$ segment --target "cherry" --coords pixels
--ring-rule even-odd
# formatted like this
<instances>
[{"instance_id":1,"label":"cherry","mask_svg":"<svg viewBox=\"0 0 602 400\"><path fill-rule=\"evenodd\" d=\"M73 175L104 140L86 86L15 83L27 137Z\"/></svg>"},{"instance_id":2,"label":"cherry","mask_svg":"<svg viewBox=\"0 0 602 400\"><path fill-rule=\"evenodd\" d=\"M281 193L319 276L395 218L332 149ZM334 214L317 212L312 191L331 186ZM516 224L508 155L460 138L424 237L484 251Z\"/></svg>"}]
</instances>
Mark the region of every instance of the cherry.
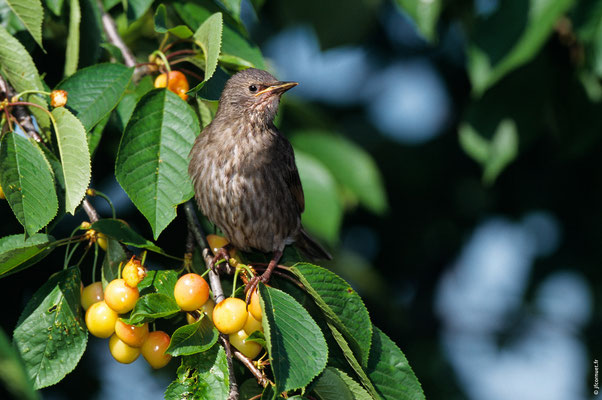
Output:
<instances>
[{"instance_id":1,"label":"cherry","mask_svg":"<svg viewBox=\"0 0 602 400\"><path fill-rule=\"evenodd\" d=\"M106 304L104 300L95 303L90 306L86 312L85 317L85 321L89 331L93 335L102 338L107 338L111 336L115 329L115 325L118 318L118 314Z\"/></svg>"},{"instance_id":2,"label":"cherry","mask_svg":"<svg viewBox=\"0 0 602 400\"><path fill-rule=\"evenodd\" d=\"M233 298L227 298L215 306L213 313L213 321L217 329L224 334L231 334L237 332L242 329L247 319L246 303L240 299L231 297Z\"/></svg>"},{"instance_id":3,"label":"cherry","mask_svg":"<svg viewBox=\"0 0 602 400\"><path fill-rule=\"evenodd\" d=\"M174 296L177 303L180 308L185 311L193 311L200 308L208 300L209 294L209 287L204 278L197 274L192 273L188 273L179 278L174 288Z\"/></svg>"},{"instance_id":4,"label":"cherry","mask_svg":"<svg viewBox=\"0 0 602 400\"><path fill-rule=\"evenodd\" d=\"M99 232L97 235L96 240L99 246L105 251L107 251L108 245L108 239L104 234Z\"/></svg>"},{"instance_id":5,"label":"cherry","mask_svg":"<svg viewBox=\"0 0 602 400\"><path fill-rule=\"evenodd\" d=\"M113 310L119 314L125 313L133 309L139 297L139 292L137 288L133 288L127 285L123 279L115 279L106 286L104 294L104 300Z\"/></svg>"},{"instance_id":6,"label":"cherry","mask_svg":"<svg viewBox=\"0 0 602 400\"><path fill-rule=\"evenodd\" d=\"M119 339L129 346L137 348L141 347L148 336L149 332L148 323L144 323L144 324L140 326L132 325L127 324L122 321L118 319L115 325L115 333Z\"/></svg>"},{"instance_id":7,"label":"cherry","mask_svg":"<svg viewBox=\"0 0 602 400\"><path fill-rule=\"evenodd\" d=\"M86 311L91 305L104 299L103 291L101 282L95 282L85 287L84 287L81 293L81 305Z\"/></svg>"},{"instance_id":8,"label":"cherry","mask_svg":"<svg viewBox=\"0 0 602 400\"><path fill-rule=\"evenodd\" d=\"M136 360L139 356L141 352L139 348L132 347L123 342L116 334L113 334L109 341L109 347L111 354L115 360L121 363L127 364L131 363Z\"/></svg>"},{"instance_id":9,"label":"cherry","mask_svg":"<svg viewBox=\"0 0 602 400\"><path fill-rule=\"evenodd\" d=\"M171 71L169 74L169 84L167 81L167 75L164 73L160 74L155 80L154 85L155 88L165 88L167 85L169 90L178 95L182 100L186 101L188 97L186 93L189 89L189 84L186 77L182 72L178 71Z\"/></svg>"},{"instance_id":10,"label":"cherry","mask_svg":"<svg viewBox=\"0 0 602 400\"><path fill-rule=\"evenodd\" d=\"M244 326L243 327L244 332L248 335L251 335L253 332L258 331L263 331L263 329L261 321L256 320L249 310L248 314L247 319Z\"/></svg>"},{"instance_id":11,"label":"cherry","mask_svg":"<svg viewBox=\"0 0 602 400\"><path fill-rule=\"evenodd\" d=\"M149 334L141 349L142 354L145 359L155 370L163 367L170 361L172 356L164 352L169 347L170 341L170 336L166 333L162 331L154 331Z\"/></svg>"},{"instance_id":12,"label":"cherry","mask_svg":"<svg viewBox=\"0 0 602 400\"><path fill-rule=\"evenodd\" d=\"M257 289L252 293L248 309L253 316L257 321L261 321L262 319L262 312Z\"/></svg>"},{"instance_id":13,"label":"cherry","mask_svg":"<svg viewBox=\"0 0 602 400\"><path fill-rule=\"evenodd\" d=\"M134 288L143 280L147 273L146 269L141 265L140 261L135 258L135 256L131 256L133 257L127 262L122 271L122 277L127 285Z\"/></svg>"},{"instance_id":14,"label":"cherry","mask_svg":"<svg viewBox=\"0 0 602 400\"><path fill-rule=\"evenodd\" d=\"M248 335L243 329L237 332L229 335L229 340L232 345L248 358L253 359L260 353L262 349L261 345L253 341L247 341Z\"/></svg>"}]
</instances>

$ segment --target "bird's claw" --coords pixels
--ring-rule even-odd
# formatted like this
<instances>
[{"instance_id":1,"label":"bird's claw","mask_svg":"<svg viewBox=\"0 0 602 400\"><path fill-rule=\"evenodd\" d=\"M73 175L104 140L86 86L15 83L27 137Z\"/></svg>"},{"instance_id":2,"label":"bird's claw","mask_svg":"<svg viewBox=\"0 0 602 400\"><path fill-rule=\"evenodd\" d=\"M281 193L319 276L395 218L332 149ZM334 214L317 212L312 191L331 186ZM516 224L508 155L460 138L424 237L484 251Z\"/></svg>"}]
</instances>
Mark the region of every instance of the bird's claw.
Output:
<instances>
[{"instance_id":1,"label":"bird's claw","mask_svg":"<svg viewBox=\"0 0 602 400\"><path fill-rule=\"evenodd\" d=\"M222 247L218 249L210 263L209 268L210 268L212 272L217 273L216 268L216 264L222 259L229 263L230 256L228 252L225 248Z\"/></svg>"}]
</instances>

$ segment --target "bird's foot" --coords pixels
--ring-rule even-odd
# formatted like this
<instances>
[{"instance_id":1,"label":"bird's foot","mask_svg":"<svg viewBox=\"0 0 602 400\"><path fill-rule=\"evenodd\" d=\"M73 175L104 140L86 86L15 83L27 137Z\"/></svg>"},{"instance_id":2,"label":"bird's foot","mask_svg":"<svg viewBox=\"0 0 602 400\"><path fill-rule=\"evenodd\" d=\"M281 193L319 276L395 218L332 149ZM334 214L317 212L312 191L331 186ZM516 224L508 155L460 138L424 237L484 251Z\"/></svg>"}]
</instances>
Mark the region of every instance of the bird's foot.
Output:
<instances>
[{"instance_id":1,"label":"bird's foot","mask_svg":"<svg viewBox=\"0 0 602 400\"><path fill-rule=\"evenodd\" d=\"M217 249L217 251L214 256L210 263L209 268L215 273L217 273L216 268L216 266L221 260L225 260L227 264L228 262L229 264L230 256L227 250L223 247Z\"/></svg>"},{"instance_id":2,"label":"bird's foot","mask_svg":"<svg viewBox=\"0 0 602 400\"><path fill-rule=\"evenodd\" d=\"M249 283L245 287L247 307L248 306L252 294L256 289L260 281L265 284L269 281L270 277L282 255L282 251L275 251L272 258L269 263L266 269L262 275L253 277Z\"/></svg>"}]
</instances>

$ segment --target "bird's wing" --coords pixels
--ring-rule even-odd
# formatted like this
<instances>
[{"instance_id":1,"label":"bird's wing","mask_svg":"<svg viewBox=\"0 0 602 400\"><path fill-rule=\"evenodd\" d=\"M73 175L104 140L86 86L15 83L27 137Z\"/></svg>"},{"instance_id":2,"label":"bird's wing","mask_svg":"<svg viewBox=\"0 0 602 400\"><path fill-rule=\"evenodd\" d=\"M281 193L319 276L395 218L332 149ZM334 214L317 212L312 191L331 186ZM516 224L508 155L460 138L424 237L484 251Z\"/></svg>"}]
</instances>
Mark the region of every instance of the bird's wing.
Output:
<instances>
[{"instance_id":1,"label":"bird's wing","mask_svg":"<svg viewBox=\"0 0 602 400\"><path fill-rule=\"evenodd\" d=\"M282 150L280 153L283 158L283 165L285 166L283 172L284 179L298 206L299 214L303 213L305 206L303 190L295 160L293 148L289 141L279 134Z\"/></svg>"}]
</instances>

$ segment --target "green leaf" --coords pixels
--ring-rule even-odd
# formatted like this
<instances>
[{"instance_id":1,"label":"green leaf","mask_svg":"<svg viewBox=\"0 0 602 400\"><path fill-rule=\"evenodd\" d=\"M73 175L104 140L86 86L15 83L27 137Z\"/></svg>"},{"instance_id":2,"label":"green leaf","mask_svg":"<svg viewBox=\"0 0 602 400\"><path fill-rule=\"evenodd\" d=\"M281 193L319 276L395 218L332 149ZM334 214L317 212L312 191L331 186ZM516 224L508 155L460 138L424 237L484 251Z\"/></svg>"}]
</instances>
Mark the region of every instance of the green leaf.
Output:
<instances>
[{"instance_id":1,"label":"green leaf","mask_svg":"<svg viewBox=\"0 0 602 400\"><path fill-rule=\"evenodd\" d=\"M155 31L159 33L166 33L168 32L173 34L181 39L187 39L193 36L193 32L185 25L179 25L175 27L169 28L167 26L167 14L165 6L162 4L160 4L155 13L154 20L155 27Z\"/></svg>"},{"instance_id":2,"label":"green leaf","mask_svg":"<svg viewBox=\"0 0 602 400\"><path fill-rule=\"evenodd\" d=\"M9 81L18 93L28 90L33 90L44 91L45 88L38 74L38 72L29 53L21 43L7 32L4 27L0 25L0 71ZM38 124L46 136L49 137L50 118L44 111L34 107L29 107L29 109L35 117ZM36 95L28 95L25 99L44 108L48 106L46 100Z\"/></svg>"},{"instance_id":3,"label":"green leaf","mask_svg":"<svg viewBox=\"0 0 602 400\"><path fill-rule=\"evenodd\" d=\"M59 149L65 185L65 207L68 213L74 214L76 208L82 201L89 184L91 176L91 163L90 156L85 129L80 120L64 107L53 108L52 114L56 122L57 133L56 131L57 143Z\"/></svg>"},{"instance_id":4,"label":"green leaf","mask_svg":"<svg viewBox=\"0 0 602 400\"><path fill-rule=\"evenodd\" d=\"M313 387L313 390L321 400L372 400L372 396L356 382L350 377L342 371L332 367L327 367L316 381Z\"/></svg>"},{"instance_id":5,"label":"green leaf","mask_svg":"<svg viewBox=\"0 0 602 400\"><path fill-rule=\"evenodd\" d=\"M188 154L196 137L199 133L199 123L195 113L186 103L175 94L164 89L158 89L148 93L139 101L127 126L122 137L117 156L115 171L116 178L132 201L147 219L152 227L155 240L176 216L176 206L190 199L193 195L193 189L188 173Z\"/></svg>"},{"instance_id":6,"label":"green leaf","mask_svg":"<svg viewBox=\"0 0 602 400\"><path fill-rule=\"evenodd\" d=\"M303 152L297 151L295 154L296 161L304 191L305 199L305 210L302 216L303 224L312 232L333 244L338 240L339 233L342 222L343 212L343 206L334 179L329 171L316 159Z\"/></svg>"},{"instance_id":7,"label":"green leaf","mask_svg":"<svg viewBox=\"0 0 602 400\"><path fill-rule=\"evenodd\" d=\"M176 356L190 355L207 351L217 342L219 335L212 322L208 317L204 317L192 324L185 325L177 329L172 335L170 343L166 353Z\"/></svg>"},{"instance_id":8,"label":"green leaf","mask_svg":"<svg viewBox=\"0 0 602 400\"><path fill-rule=\"evenodd\" d=\"M67 374L73 370L79 361L86 347L87 335L80 303L80 276L78 267L71 267L52 276L33 296L26 306L17 324L13 337L14 343L22 355L27 370L37 390L52 385L60 381Z\"/></svg>"},{"instance_id":9,"label":"green leaf","mask_svg":"<svg viewBox=\"0 0 602 400\"><path fill-rule=\"evenodd\" d=\"M370 354L370 358L367 372L376 389L384 400L416 400L425 399L421 386L403 353L388 336L383 333L379 328L374 327L373 344Z\"/></svg>"},{"instance_id":10,"label":"green leaf","mask_svg":"<svg viewBox=\"0 0 602 400\"><path fill-rule=\"evenodd\" d=\"M97 124L91 130L87 132L87 137L89 152L92 158L99 144L103 134L105 128L110 118L110 113L106 117Z\"/></svg>"},{"instance_id":11,"label":"green leaf","mask_svg":"<svg viewBox=\"0 0 602 400\"><path fill-rule=\"evenodd\" d=\"M230 77L222 68L217 68L217 69L213 76L206 82L202 82L188 92L189 94L193 94L199 98L209 101L215 101L219 100L222 92L224 88L227 81Z\"/></svg>"},{"instance_id":12,"label":"green leaf","mask_svg":"<svg viewBox=\"0 0 602 400\"><path fill-rule=\"evenodd\" d=\"M127 17L129 22L135 21L141 18L148 10L152 4L153 0L127 0Z\"/></svg>"},{"instance_id":13,"label":"green leaf","mask_svg":"<svg viewBox=\"0 0 602 400\"><path fill-rule=\"evenodd\" d=\"M18 270L21 270L36 263L46 256L52 249L51 245L54 241L53 236L42 234L35 234L27 238L22 234L18 234L0 238L0 278L16 272L15 268L19 267Z\"/></svg>"},{"instance_id":14,"label":"green leaf","mask_svg":"<svg viewBox=\"0 0 602 400\"><path fill-rule=\"evenodd\" d=\"M291 270L300 280L328 319L346 338L363 366L367 365L371 343L372 327L368 311L360 297L347 282L327 269L307 263L300 263L293 266Z\"/></svg>"},{"instance_id":15,"label":"green leaf","mask_svg":"<svg viewBox=\"0 0 602 400\"><path fill-rule=\"evenodd\" d=\"M119 131L123 132L129 121L138 101L147 93L154 88L151 76L147 75L136 85L131 82L116 109L116 113L118 118L118 125Z\"/></svg>"},{"instance_id":16,"label":"green leaf","mask_svg":"<svg viewBox=\"0 0 602 400\"><path fill-rule=\"evenodd\" d=\"M62 12L62 8L63 6L64 0L45 0L46 7L57 16L60 16Z\"/></svg>"},{"instance_id":17,"label":"green leaf","mask_svg":"<svg viewBox=\"0 0 602 400\"><path fill-rule=\"evenodd\" d=\"M263 315L262 322L277 392L292 390L304 387L325 368L327 359L328 349L323 334L316 323L305 309L290 295L277 289L260 284L260 300Z\"/></svg>"},{"instance_id":18,"label":"green leaf","mask_svg":"<svg viewBox=\"0 0 602 400\"><path fill-rule=\"evenodd\" d=\"M483 181L487 184L492 184L507 165L508 165L518 156L518 144L519 140L516 126L513 120L509 119L505 119L500 122L490 142L480 135L469 124L461 124L459 134L460 143L466 153L478 162L483 166Z\"/></svg>"},{"instance_id":19,"label":"green leaf","mask_svg":"<svg viewBox=\"0 0 602 400\"><path fill-rule=\"evenodd\" d=\"M78 66L79 60L80 29L81 15L79 0L70 0L69 32L67 39L65 64L64 71L64 76L68 77L69 76L76 72Z\"/></svg>"},{"instance_id":20,"label":"green leaf","mask_svg":"<svg viewBox=\"0 0 602 400\"><path fill-rule=\"evenodd\" d=\"M196 31L193 36L196 43L200 46L203 51L205 66L203 83L212 77L216 69L221 46L223 21L222 20L222 13L215 13L205 20L202 24Z\"/></svg>"},{"instance_id":21,"label":"green leaf","mask_svg":"<svg viewBox=\"0 0 602 400\"><path fill-rule=\"evenodd\" d=\"M228 12L236 21L240 22L241 4L241 0L221 0L221 2Z\"/></svg>"},{"instance_id":22,"label":"green leaf","mask_svg":"<svg viewBox=\"0 0 602 400\"><path fill-rule=\"evenodd\" d=\"M381 215L388 210L388 204L383 179L377 166L370 154L343 136L337 135L322 131L298 131L292 136L291 141L294 147L314 157L327 167L337 182L350 191L359 201L363 205L373 212Z\"/></svg>"},{"instance_id":23,"label":"green leaf","mask_svg":"<svg viewBox=\"0 0 602 400\"><path fill-rule=\"evenodd\" d=\"M225 352L221 346L214 346L209 350L203 353L182 357L182 363L177 372L177 379L170 384L167 389L164 396L166 400L198 399L207 400L222 400L228 398L229 390L229 378L226 355Z\"/></svg>"},{"instance_id":24,"label":"green leaf","mask_svg":"<svg viewBox=\"0 0 602 400\"><path fill-rule=\"evenodd\" d=\"M332 323L328 322L327 325L330 330L333 339L338 344L344 358L348 364L340 366L343 367L350 366L353 371L356 374L364 388L371 394L373 398L378 399L379 397L375 388L363 368L358 361L341 332L340 333ZM335 359L338 365L340 360ZM335 353L336 349L332 352Z\"/></svg>"},{"instance_id":25,"label":"green leaf","mask_svg":"<svg viewBox=\"0 0 602 400\"><path fill-rule=\"evenodd\" d=\"M107 245L106 254L102 264L101 277L103 289L113 280L119 278L119 268L121 263L127 261L127 256L121 244L116 240L110 237L107 237Z\"/></svg>"},{"instance_id":26,"label":"green leaf","mask_svg":"<svg viewBox=\"0 0 602 400\"><path fill-rule=\"evenodd\" d=\"M88 131L105 118L118 104L132 78L134 68L128 68L120 64L111 64L103 63L82 69L77 72L57 85L57 89L67 90L68 94L68 100L67 105L83 124L84 128Z\"/></svg>"},{"instance_id":27,"label":"green leaf","mask_svg":"<svg viewBox=\"0 0 602 400\"><path fill-rule=\"evenodd\" d=\"M479 95L508 73L532 59L552 33L557 20L573 5L574 0L512 0L507 2L492 15L477 21L467 53L468 57L468 73L475 93Z\"/></svg>"},{"instance_id":28,"label":"green leaf","mask_svg":"<svg viewBox=\"0 0 602 400\"><path fill-rule=\"evenodd\" d=\"M42 24L44 17L44 11L40 0L6 0L7 3L32 36L38 45L43 49L42 40Z\"/></svg>"},{"instance_id":29,"label":"green leaf","mask_svg":"<svg viewBox=\"0 0 602 400\"><path fill-rule=\"evenodd\" d=\"M176 283L178 279L178 273L173 270L156 270L152 271L149 271L146 277L138 285L139 291L148 287L153 287L156 293L163 294L175 300L174 294L174 290Z\"/></svg>"},{"instance_id":30,"label":"green leaf","mask_svg":"<svg viewBox=\"0 0 602 400\"><path fill-rule=\"evenodd\" d=\"M442 0L432 0L428 1L422 0L395 0L395 2L400 9L406 12L416 25L418 31L424 38L431 42L435 41L436 37L436 26L442 7Z\"/></svg>"},{"instance_id":31,"label":"green leaf","mask_svg":"<svg viewBox=\"0 0 602 400\"><path fill-rule=\"evenodd\" d=\"M174 299L166 295L158 293L152 293L140 297L137 302L129 317L122 320L128 324L139 324L152 321L158 318L167 318L176 314L181 311Z\"/></svg>"},{"instance_id":32,"label":"green leaf","mask_svg":"<svg viewBox=\"0 0 602 400\"><path fill-rule=\"evenodd\" d=\"M261 52L258 46L250 42L235 30L226 24L223 25L221 54L232 56L249 63L256 68L267 69ZM207 9L197 4L190 2L174 3L174 8L183 21L195 31L211 14ZM236 62L240 65L244 64L241 62Z\"/></svg>"},{"instance_id":33,"label":"green leaf","mask_svg":"<svg viewBox=\"0 0 602 400\"><path fill-rule=\"evenodd\" d=\"M33 385L29 377L22 359L19 353L12 345L9 339L1 328L0 331L0 364L0 380L4 383L4 387L17 399L34 400L40 398L39 393L34 390Z\"/></svg>"},{"instance_id":34,"label":"green leaf","mask_svg":"<svg viewBox=\"0 0 602 400\"><path fill-rule=\"evenodd\" d=\"M153 251L162 254L166 254L163 250L131 229L124 221L117 219L102 219L92 224L92 229L93 229L106 235L111 238L115 239L124 244Z\"/></svg>"},{"instance_id":35,"label":"green leaf","mask_svg":"<svg viewBox=\"0 0 602 400\"><path fill-rule=\"evenodd\" d=\"M2 139L0 149L0 185L3 189L7 200L17 219L24 227L28 234L32 235L48 224L57 213L58 207L58 201L55 189L53 175L49 165L38 145L15 133L6 133Z\"/></svg>"}]
</instances>

